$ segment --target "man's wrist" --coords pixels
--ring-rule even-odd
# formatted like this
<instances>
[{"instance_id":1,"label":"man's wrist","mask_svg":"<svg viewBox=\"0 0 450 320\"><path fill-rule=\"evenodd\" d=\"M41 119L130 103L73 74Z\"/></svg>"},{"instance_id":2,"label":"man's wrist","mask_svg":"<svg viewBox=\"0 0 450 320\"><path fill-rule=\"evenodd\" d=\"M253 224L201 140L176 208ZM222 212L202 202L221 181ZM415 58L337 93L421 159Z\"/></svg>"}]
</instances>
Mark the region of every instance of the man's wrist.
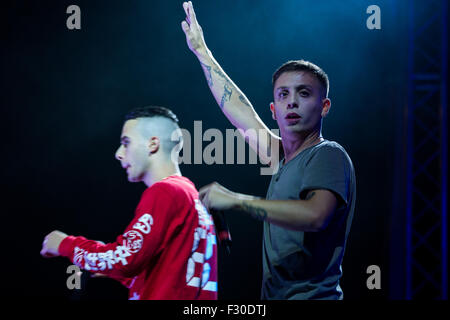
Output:
<instances>
[{"instance_id":1,"label":"man's wrist","mask_svg":"<svg viewBox=\"0 0 450 320\"><path fill-rule=\"evenodd\" d=\"M211 53L207 47L203 47L196 50L195 53L196 56L200 62L200 63L205 64L209 64L211 59Z\"/></svg>"},{"instance_id":2,"label":"man's wrist","mask_svg":"<svg viewBox=\"0 0 450 320\"><path fill-rule=\"evenodd\" d=\"M261 198L248 196L250 197L249 198L241 200L240 205L240 210L249 214L254 218L258 220L263 221L267 220L268 213L266 209L259 205L255 205L255 200L261 200Z\"/></svg>"},{"instance_id":3,"label":"man's wrist","mask_svg":"<svg viewBox=\"0 0 450 320\"><path fill-rule=\"evenodd\" d=\"M248 207L249 203L255 200L261 200L261 198L259 197L252 196L241 194L236 194L236 198L235 202L234 209L243 210Z\"/></svg>"}]
</instances>

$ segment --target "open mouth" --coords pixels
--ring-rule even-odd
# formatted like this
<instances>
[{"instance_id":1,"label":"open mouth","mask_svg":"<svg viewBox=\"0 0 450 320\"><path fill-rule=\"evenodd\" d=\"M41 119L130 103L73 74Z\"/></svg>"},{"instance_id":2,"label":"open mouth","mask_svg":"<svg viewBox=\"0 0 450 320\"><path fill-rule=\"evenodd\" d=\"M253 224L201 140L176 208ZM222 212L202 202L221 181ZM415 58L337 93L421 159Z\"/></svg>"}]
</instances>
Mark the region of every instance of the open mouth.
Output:
<instances>
[{"instance_id":1,"label":"open mouth","mask_svg":"<svg viewBox=\"0 0 450 320\"><path fill-rule=\"evenodd\" d=\"M295 113L290 113L286 115L285 119L292 120L297 120L301 118L301 116Z\"/></svg>"}]
</instances>

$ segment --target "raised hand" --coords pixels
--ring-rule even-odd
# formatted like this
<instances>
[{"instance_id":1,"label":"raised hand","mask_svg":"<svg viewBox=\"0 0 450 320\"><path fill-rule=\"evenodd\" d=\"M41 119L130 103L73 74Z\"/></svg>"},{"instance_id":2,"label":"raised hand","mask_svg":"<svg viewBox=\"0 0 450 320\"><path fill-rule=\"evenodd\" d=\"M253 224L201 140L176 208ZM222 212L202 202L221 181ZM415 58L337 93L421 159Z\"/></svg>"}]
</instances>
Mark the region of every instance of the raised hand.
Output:
<instances>
[{"instance_id":1,"label":"raised hand","mask_svg":"<svg viewBox=\"0 0 450 320\"><path fill-rule=\"evenodd\" d=\"M191 1L183 3L183 8L186 14L186 19L182 21L181 25L184 32L186 36L186 40L189 48L197 57L207 54L208 50L205 42L202 29L197 20L195 12Z\"/></svg>"}]
</instances>

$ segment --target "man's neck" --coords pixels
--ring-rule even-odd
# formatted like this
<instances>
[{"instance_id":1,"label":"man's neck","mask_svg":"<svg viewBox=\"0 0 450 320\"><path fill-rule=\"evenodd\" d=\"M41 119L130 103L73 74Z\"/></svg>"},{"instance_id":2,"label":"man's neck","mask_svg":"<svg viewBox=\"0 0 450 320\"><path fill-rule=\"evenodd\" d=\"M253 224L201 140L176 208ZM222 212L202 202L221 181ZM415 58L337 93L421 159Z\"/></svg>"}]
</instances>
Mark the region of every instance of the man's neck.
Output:
<instances>
[{"instance_id":1,"label":"man's neck","mask_svg":"<svg viewBox=\"0 0 450 320\"><path fill-rule=\"evenodd\" d=\"M304 134L300 133L294 136L282 137L282 141L285 158L285 164L291 160L302 151L323 141L324 139L321 134L320 130L318 131L314 131L308 134Z\"/></svg>"},{"instance_id":2,"label":"man's neck","mask_svg":"<svg viewBox=\"0 0 450 320\"><path fill-rule=\"evenodd\" d=\"M151 170L149 170L143 180L144 183L149 187L155 183L160 181L170 176L181 176L181 173L179 167L175 164L171 162L167 163L168 162L164 163L156 164L153 165Z\"/></svg>"}]
</instances>

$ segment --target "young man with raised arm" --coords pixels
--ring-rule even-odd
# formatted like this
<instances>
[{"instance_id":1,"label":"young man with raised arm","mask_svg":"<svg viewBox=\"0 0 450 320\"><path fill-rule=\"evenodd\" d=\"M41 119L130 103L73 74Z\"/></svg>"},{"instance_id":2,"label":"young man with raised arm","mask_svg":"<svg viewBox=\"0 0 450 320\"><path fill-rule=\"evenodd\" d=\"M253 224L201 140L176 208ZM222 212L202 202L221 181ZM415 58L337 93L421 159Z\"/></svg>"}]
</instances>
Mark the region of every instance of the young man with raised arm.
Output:
<instances>
[{"instance_id":1,"label":"young man with raised arm","mask_svg":"<svg viewBox=\"0 0 450 320\"><path fill-rule=\"evenodd\" d=\"M242 134L250 129L256 130L258 135L246 135L247 141L264 162L271 161L271 145L281 142L284 156L279 165L277 173L272 176L266 199L235 193L217 183L213 183L200 189L200 198L208 208L217 210L238 209L264 222L263 249L263 273L261 299L343 299L343 293L339 283L342 273L341 265L355 207L356 185L353 163L344 148L336 142L324 139L321 132L322 120L330 111L331 101L328 97L329 83L328 77L322 69L310 62L299 60L286 62L275 72L272 79L274 100L270 105L270 110L280 129L280 137L273 134L261 120L250 102L219 65L206 45L201 27L198 22L191 2L184 2L183 7L187 17L181 24L190 50L197 56L210 89L223 113Z\"/></svg>"}]
</instances>

